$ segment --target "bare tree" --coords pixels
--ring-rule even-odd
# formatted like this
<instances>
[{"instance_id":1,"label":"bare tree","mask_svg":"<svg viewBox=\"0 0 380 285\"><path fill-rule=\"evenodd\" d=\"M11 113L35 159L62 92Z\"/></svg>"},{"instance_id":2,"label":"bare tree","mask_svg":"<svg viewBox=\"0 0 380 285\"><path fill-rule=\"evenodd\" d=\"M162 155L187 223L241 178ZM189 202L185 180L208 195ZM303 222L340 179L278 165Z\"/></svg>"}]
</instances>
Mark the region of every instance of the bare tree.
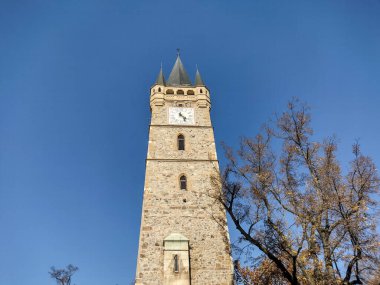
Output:
<instances>
[{"instance_id":1,"label":"bare tree","mask_svg":"<svg viewBox=\"0 0 380 285\"><path fill-rule=\"evenodd\" d=\"M65 269L56 269L55 267L51 267L51 269L49 272L50 276L56 280L58 285L70 285L72 276L79 268L73 265L69 264L70 265L67 265Z\"/></svg>"},{"instance_id":2,"label":"bare tree","mask_svg":"<svg viewBox=\"0 0 380 285\"><path fill-rule=\"evenodd\" d=\"M371 276L368 276L368 281L367 281L368 283L366 284L371 285L380 285L380 267L374 272L372 272Z\"/></svg>"},{"instance_id":3,"label":"bare tree","mask_svg":"<svg viewBox=\"0 0 380 285\"><path fill-rule=\"evenodd\" d=\"M263 259L256 267L241 266L238 260L234 263L235 279L238 284L251 285L261 284L274 285L287 285L289 284L275 265L268 259Z\"/></svg>"},{"instance_id":4,"label":"bare tree","mask_svg":"<svg viewBox=\"0 0 380 285\"><path fill-rule=\"evenodd\" d=\"M366 275L380 264L377 257L379 242L376 233L375 207L376 203L372 196L379 191L379 178L374 164L370 158L362 154L358 142L353 145L353 157L346 174L342 173L341 166L336 158L337 144L333 137L320 142L312 140L314 132L310 126L309 108L294 100L288 104L288 110L277 118L274 127L267 128L253 139L243 138L239 150L235 153L231 148L225 147L228 163L220 176L215 175L211 178L215 186L223 190L216 198L225 209L241 235L238 248L243 253L255 248L279 270L284 278L291 284L364 284ZM281 143L276 145L281 150L274 152L272 146L273 141Z\"/></svg>"}]
</instances>

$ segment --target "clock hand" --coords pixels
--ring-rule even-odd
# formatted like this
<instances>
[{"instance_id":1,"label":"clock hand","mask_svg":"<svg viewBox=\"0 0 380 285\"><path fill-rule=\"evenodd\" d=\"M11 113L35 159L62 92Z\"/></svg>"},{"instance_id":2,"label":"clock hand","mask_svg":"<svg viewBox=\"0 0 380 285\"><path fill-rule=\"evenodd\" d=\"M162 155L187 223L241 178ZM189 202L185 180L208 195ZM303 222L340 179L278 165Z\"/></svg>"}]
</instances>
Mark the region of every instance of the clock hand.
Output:
<instances>
[{"instance_id":1,"label":"clock hand","mask_svg":"<svg viewBox=\"0 0 380 285\"><path fill-rule=\"evenodd\" d=\"M187 118L186 118L180 111L179 116L183 118L183 119L185 122Z\"/></svg>"}]
</instances>

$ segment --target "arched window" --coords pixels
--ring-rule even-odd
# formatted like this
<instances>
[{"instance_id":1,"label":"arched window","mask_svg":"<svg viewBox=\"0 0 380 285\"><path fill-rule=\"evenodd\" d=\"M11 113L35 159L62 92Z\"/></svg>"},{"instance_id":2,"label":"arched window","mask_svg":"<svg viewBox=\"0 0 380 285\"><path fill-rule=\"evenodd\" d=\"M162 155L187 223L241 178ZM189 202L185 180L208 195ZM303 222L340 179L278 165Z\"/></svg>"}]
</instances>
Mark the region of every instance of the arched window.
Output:
<instances>
[{"instance_id":1,"label":"arched window","mask_svg":"<svg viewBox=\"0 0 380 285\"><path fill-rule=\"evenodd\" d=\"M185 175L182 175L180 178L180 189L183 190L187 190L187 179Z\"/></svg>"},{"instance_id":2,"label":"arched window","mask_svg":"<svg viewBox=\"0 0 380 285\"><path fill-rule=\"evenodd\" d=\"M192 90L188 90L187 93L187 95L194 95L194 91Z\"/></svg>"},{"instance_id":3,"label":"arched window","mask_svg":"<svg viewBox=\"0 0 380 285\"><path fill-rule=\"evenodd\" d=\"M172 89L168 89L166 92L166 94L174 94L174 91Z\"/></svg>"},{"instance_id":4,"label":"arched window","mask_svg":"<svg viewBox=\"0 0 380 285\"><path fill-rule=\"evenodd\" d=\"M184 135L180 134L177 139L178 150L185 150L185 139Z\"/></svg>"},{"instance_id":5,"label":"arched window","mask_svg":"<svg viewBox=\"0 0 380 285\"><path fill-rule=\"evenodd\" d=\"M203 91L204 90L200 89L200 93L203 93Z\"/></svg>"},{"instance_id":6,"label":"arched window","mask_svg":"<svg viewBox=\"0 0 380 285\"><path fill-rule=\"evenodd\" d=\"M159 86L158 91L159 92L161 92L161 88Z\"/></svg>"},{"instance_id":7,"label":"arched window","mask_svg":"<svg viewBox=\"0 0 380 285\"><path fill-rule=\"evenodd\" d=\"M184 91L180 89L178 91L177 89L177 94L183 95L184 93Z\"/></svg>"},{"instance_id":8,"label":"arched window","mask_svg":"<svg viewBox=\"0 0 380 285\"><path fill-rule=\"evenodd\" d=\"M178 254L174 255L174 272L179 272L179 264L178 255L176 255Z\"/></svg>"}]
</instances>

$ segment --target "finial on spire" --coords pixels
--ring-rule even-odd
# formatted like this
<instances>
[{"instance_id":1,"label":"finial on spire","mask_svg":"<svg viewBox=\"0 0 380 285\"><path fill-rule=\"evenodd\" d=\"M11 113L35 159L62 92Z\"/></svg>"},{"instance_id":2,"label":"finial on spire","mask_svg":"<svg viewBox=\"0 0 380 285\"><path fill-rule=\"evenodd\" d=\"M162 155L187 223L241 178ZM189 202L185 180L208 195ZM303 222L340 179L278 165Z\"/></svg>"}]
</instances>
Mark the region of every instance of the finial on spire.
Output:
<instances>
[{"instance_id":1,"label":"finial on spire","mask_svg":"<svg viewBox=\"0 0 380 285\"><path fill-rule=\"evenodd\" d=\"M175 49L177 50L177 57L181 56L180 55L180 48Z\"/></svg>"}]
</instances>

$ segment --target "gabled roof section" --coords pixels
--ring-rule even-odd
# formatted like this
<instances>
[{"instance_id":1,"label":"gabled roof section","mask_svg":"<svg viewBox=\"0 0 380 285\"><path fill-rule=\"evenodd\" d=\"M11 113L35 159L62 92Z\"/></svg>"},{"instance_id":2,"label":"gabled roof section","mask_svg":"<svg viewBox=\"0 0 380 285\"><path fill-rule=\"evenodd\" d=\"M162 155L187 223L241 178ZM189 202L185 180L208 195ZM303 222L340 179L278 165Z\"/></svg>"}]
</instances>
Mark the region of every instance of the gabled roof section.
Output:
<instances>
[{"instance_id":1,"label":"gabled roof section","mask_svg":"<svg viewBox=\"0 0 380 285\"><path fill-rule=\"evenodd\" d=\"M167 85L172 86L191 86L192 84L188 75L184 67L180 58L179 54L178 53L176 61L168 79L167 84Z\"/></svg>"},{"instance_id":2,"label":"gabled roof section","mask_svg":"<svg viewBox=\"0 0 380 285\"><path fill-rule=\"evenodd\" d=\"M165 86L166 84L165 79L163 74L162 65L159 72L159 73L156 80L155 84L159 85L163 85Z\"/></svg>"},{"instance_id":3,"label":"gabled roof section","mask_svg":"<svg viewBox=\"0 0 380 285\"><path fill-rule=\"evenodd\" d=\"M195 86L205 86L205 85L202 79L199 71L197 67L195 78Z\"/></svg>"}]
</instances>

